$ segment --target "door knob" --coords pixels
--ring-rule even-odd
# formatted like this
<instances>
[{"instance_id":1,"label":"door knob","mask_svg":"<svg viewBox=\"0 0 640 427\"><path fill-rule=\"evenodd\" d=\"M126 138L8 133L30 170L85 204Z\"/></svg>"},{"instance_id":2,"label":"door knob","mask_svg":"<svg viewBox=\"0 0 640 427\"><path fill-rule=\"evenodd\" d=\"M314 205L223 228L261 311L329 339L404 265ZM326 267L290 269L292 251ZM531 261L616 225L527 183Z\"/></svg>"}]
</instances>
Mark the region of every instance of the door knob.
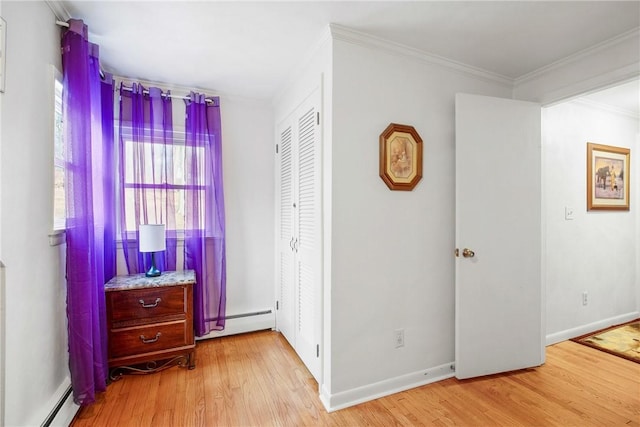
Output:
<instances>
[{"instance_id":1,"label":"door knob","mask_svg":"<svg viewBox=\"0 0 640 427\"><path fill-rule=\"evenodd\" d=\"M475 252L467 248L464 248L462 253L464 258L471 258L475 256Z\"/></svg>"}]
</instances>

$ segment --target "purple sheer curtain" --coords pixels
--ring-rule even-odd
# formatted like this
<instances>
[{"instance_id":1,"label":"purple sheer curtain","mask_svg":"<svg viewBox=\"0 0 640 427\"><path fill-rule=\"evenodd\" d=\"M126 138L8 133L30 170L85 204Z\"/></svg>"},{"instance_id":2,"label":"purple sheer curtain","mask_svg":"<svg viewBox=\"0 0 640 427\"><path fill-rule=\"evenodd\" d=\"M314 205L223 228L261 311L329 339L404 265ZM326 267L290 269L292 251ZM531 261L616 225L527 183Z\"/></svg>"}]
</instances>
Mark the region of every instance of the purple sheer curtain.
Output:
<instances>
[{"instance_id":1,"label":"purple sheer curtain","mask_svg":"<svg viewBox=\"0 0 640 427\"><path fill-rule=\"evenodd\" d=\"M204 95L192 92L186 102L185 170L187 187L185 197L185 253L184 268L195 270L197 282L194 291L194 328L197 336L203 336L213 330L223 330L225 325L226 289L225 223L222 169L220 104L218 97L206 99Z\"/></svg>"},{"instance_id":2,"label":"purple sheer curtain","mask_svg":"<svg viewBox=\"0 0 640 427\"><path fill-rule=\"evenodd\" d=\"M70 20L62 39L63 85L63 118L65 137L65 157L67 164L65 179L67 219L66 224L67 259L67 300L69 363L74 399L77 404L86 405L94 401L96 392L105 391L108 372L105 299L103 284L115 274L115 250L113 230L114 207L112 203L115 189L109 186L108 170L113 164L113 133L103 126L103 115L106 123L113 114L113 96L111 79L101 84L98 51L98 46L89 43L87 38L88 30L81 20Z\"/></svg>"},{"instance_id":3,"label":"purple sheer curtain","mask_svg":"<svg viewBox=\"0 0 640 427\"><path fill-rule=\"evenodd\" d=\"M119 123L120 135L119 147L120 205L120 224L125 262L130 274L143 272L150 266L150 254L139 253L138 236L138 225L143 224L166 224L166 251L156 254L156 262L161 271L176 270L176 193L181 183L175 182L174 165L175 148L173 142L172 109L170 94L153 87L148 89L137 83L128 86L122 83L120 87L120 119Z\"/></svg>"},{"instance_id":4,"label":"purple sheer curtain","mask_svg":"<svg viewBox=\"0 0 640 427\"><path fill-rule=\"evenodd\" d=\"M104 283L108 282L111 278L115 276L117 271L116 246L116 207L115 156L114 119L114 82L112 74L106 73L101 84L101 106L103 147L102 158L103 172L102 177L104 190L102 211L104 214L104 256L105 272Z\"/></svg>"}]
</instances>

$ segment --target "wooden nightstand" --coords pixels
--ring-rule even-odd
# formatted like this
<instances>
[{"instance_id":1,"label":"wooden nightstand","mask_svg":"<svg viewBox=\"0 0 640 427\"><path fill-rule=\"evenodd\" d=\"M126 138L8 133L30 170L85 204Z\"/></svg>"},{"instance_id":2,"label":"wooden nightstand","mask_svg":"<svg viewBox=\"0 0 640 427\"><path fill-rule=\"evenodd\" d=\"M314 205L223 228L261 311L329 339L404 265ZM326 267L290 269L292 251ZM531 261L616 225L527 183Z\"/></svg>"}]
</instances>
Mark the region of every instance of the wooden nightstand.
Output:
<instances>
[{"instance_id":1,"label":"wooden nightstand","mask_svg":"<svg viewBox=\"0 0 640 427\"><path fill-rule=\"evenodd\" d=\"M116 276L105 285L108 335L108 358L111 380L119 379L124 373L152 373L176 365L195 368L195 345L193 323L193 287L195 283L195 274L193 270L164 272L158 277L148 278L143 274Z\"/></svg>"}]
</instances>

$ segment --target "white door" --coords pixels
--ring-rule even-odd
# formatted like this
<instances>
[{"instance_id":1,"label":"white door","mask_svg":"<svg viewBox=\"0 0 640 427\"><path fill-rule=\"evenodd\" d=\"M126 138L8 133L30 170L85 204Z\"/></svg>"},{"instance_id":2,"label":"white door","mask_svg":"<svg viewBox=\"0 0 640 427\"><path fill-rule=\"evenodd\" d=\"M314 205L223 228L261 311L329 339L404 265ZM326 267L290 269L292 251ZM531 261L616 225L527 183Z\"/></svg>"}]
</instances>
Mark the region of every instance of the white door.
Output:
<instances>
[{"instance_id":1,"label":"white door","mask_svg":"<svg viewBox=\"0 0 640 427\"><path fill-rule=\"evenodd\" d=\"M294 252L294 213L293 209L295 188L294 177L293 126L290 121L285 121L278 129L279 142L278 147L278 169L279 173L278 180L279 195L278 214L278 249L277 272L278 300L276 304L276 315L277 327L290 343L295 343L294 328L294 297L294 269L295 265Z\"/></svg>"},{"instance_id":2,"label":"white door","mask_svg":"<svg viewBox=\"0 0 640 427\"><path fill-rule=\"evenodd\" d=\"M541 226L541 109L539 104L459 93L456 98L456 245L459 255L456 259L455 332L455 376L461 379L538 366L544 363L544 339L542 325Z\"/></svg>"},{"instance_id":3,"label":"white door","mask_svg":"<svg viewBox=\"0 0 640 427\"><path fill-rule=\"evenodd\" d=\"M278 258L277 272L278 294L276 317L276 325L295 350L315 378L319 380L321 365L320 359L322 286L321 273L321 156L319 107L320 103L319 90L315 90L278 128L279 151L278 160L278 190L279 194L278 213Z\"/></svg>"},{"instance_id":4,"label":"white door","mask_svg":"<svg viewBox=\"0 0 640 427\"><path fill-rule=\"evenodd\" d=\"M300 108L297 115L298 143L297 169L298 175L297 183L298 187L295 211L297 238L294 247L296 254L296 331L296 339L295 348L300 357L314 377L319 381L320 365L321 297L321 225L320 144L320 130L318 110L320 92L316 91Z\"/></svg>"}]
</instances>

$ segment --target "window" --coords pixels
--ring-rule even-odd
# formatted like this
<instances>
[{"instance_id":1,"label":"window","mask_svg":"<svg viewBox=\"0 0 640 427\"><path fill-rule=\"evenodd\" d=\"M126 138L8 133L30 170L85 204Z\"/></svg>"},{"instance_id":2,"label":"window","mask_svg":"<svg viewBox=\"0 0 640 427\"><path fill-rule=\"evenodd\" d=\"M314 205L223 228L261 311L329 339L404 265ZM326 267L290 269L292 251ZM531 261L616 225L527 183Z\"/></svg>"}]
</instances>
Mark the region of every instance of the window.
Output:
<instances>
[{"instance_id":1,"label":"window","mask_svg":"<svg viewBox=\"0 0 640 427\"><path fill-rule=\"evenodd\" d=\"M185 229L185 202L187 191L205 191L203 178L204 164L204 147L199 147L187 149L184 142L185 136L182 132L173 132L173 144L165 144L161 142L150 142L150 138L146 138L144 143L136 143L131 139L131 128L123 128L124 151L123 155L124 167L124 197L126 221L126 232L136 232L136 223L140 224L158 222L166 224L168 230L174 230L181 231ZM197 159L198 181L201 185L187 185L185 160L192 149Z\"/></svg>"},{"instance_id":2,"label":"window","mask_svg":"<svg viewBox=\"0 0 640 427\"><path fill-rule=\"evenodd\" d=\"M63 130L62 105L62 97L63 85L61 79L60 73L54 69L54 146L54 152L53 207L53 231L61 231L65 229L66 214L65 185L65 150Z\"/></svg>"}]
</instances>

